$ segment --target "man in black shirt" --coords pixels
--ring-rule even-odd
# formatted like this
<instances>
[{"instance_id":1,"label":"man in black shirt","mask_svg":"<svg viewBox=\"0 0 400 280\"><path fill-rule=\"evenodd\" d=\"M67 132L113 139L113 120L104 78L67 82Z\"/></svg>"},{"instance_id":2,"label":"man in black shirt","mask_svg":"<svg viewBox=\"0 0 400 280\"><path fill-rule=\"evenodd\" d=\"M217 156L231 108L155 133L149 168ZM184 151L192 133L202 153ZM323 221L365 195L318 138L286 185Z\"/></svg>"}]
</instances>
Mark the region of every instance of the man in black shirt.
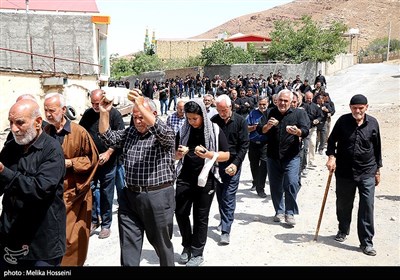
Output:
<instances>
[{"instance_id":1,"label":"man in black shirt","mask_svg":"<svg viewBox=\"0 0 400 280\"><path fill-rule=\"evenodd\" d=\"M352 215L352 211L355 194L357 187L359 192L359 205L357 226L358 236L360 243L360 247L365 255L376 256L376 252L373 247L374 225L373 213L374 207L374 198L375 188L380 182L380 169L382 165L381 144L379 124L375 118L366 114L368 106L367 98L363 95L359 94L353 96L350 101L350 107L351 113L341 116L337 121L328 139L327 153L328 159L326 166L330 172L335 172L336 180L336 212L339 225L339 230L335 238L336 241L343 242L349 233Z\"/></svg>"},{"instance_id":2,"label":"man in black shirt","mask_svg":"<svg viewBox=\"0 0 400 280\"><path fill-rule=\"evenodd\" d=\"M43 132L39 105L33 100L25 99L17 102L12 106L9 112L9 120L13 138L5 144L0 153L0 196L3 196L2 202L3 206L0 218L0 249L2 253L0 260L0 268L9 267L59 266L66 249L66 210L63 198L63 185L65 170L65 161L63 152L59 142Z\"/></svg>"},{"instance_id":3,"label":"man in black shirt","mask_svg":"<svg viewBox=\"0 0 400 280\"><path fill-rule=\"evenodd\" d=\"M228 161L219 163L219 169L222 181L223 182L218 184L216 193L219 206L219 210L221 218L221 234L220 245L228 245L230 242L230 236L231 228L234 218L234 213L236 205L236 193L239 185L242 163L248 150L249 144L249 137L247 129L247 122L242 116L232 111L232 102L228 95L222 94L216 98L217 109L218 113L211 118L211 121L218 124L218 125L225 134L228 141L229 147L230 157Z\"/></svg>"},{"instance_id":4,"label":"man in black shirt","mask_svg":"<svg viewBox=\"0 0 400 280\"><path fill-rule=\"evenodd\" d=\"M321 87L324 89L328 88L327 87L327 85L326 78L322 75L322 71L320 69L318 73L318 74L315 79L314 83L314 87L319 81L321 83Z\"/></svg>"},{"instance_id":5,"label":"man in black shirt","mask_svg":"<svg viewBox=\"0 0 400 280\"><path fill-rule=\"evenodd\" d=\"M92 217L91 236L100 225L102 227L98 237L101 239L107 238L111 235L112 214L112 210L114 194L115 178L117 163L117 152L115 147L105 145L98 135L100 112L99 105L105 94L105 92L101 89L96 89L91 92L90 96L92 108L86 110L83 115L79 123L82 126L87 130L93 139L99 153L98 168L94 177L92 187L100 184L100 207L101 225L96 210L96 205L93 205L92 213ZM112 108L110 113L109 124L112 129L124 129L124 123L120 113L117 109Z\"/></svg>"},{"instance_id":6,"label":"man in black shirt","mask_svg":"<svg viewBox=\"0 0 400 280\"><path fill-rule=\"evenodd\" d=\"M257 127L257 132L266 134L268 139L267 158L268 174L273 204L275 211L274 222L282 222L284 218L286 223L291 226L295 225L294 215L299 213L296 200L297 194L300 188L299 183L300 155L300 138L305 139L309 132L309 121L304 111L300 109L290 107L293 97L293 93L287 89L283 89L278 94L277 106L267 111Z\"/></svg>"}]
</instances>

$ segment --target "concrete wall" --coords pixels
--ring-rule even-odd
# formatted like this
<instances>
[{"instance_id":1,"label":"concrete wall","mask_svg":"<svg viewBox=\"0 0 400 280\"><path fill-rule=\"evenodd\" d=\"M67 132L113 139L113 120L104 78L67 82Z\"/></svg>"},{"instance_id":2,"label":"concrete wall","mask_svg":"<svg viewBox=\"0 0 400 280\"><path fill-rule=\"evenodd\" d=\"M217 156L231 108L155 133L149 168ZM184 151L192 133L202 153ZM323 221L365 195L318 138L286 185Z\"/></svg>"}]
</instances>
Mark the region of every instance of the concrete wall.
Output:
<instances>
[{"instance_id":1,"label":"concrete wall","mask_svg":"<svg viewBox=\"0 0 400 280\"><path fill-rule=\"evenodd\" d=\"M338 71L345 69L352 66L356 64L356 60L357 58L352 54L340 54L335 57L335 62L333 63L325 62L321 64L321 68L323 75L329 76L334 74Z\"/></svg>"},{"instance_id":2,"label":"concrete wall","mask_svg":"<svg viewBox=\"0 0 400 280\"><path fill-rule=\"evenodd\" d=\"M169 78L174 78L177 76L184 78L187 74L194 76L198 74L212 78L216 75L220 75L223 79L227 79L231 76L236 78L239 74L243 75L255 73L257 77L262 73L266 78L270 72L276 73L279 71L284 74L284 78L290 78L295 79L296 75L299 74L302 80L308 78L311 84L312 84L320 69L323 75L332 75L336 72L352 66L354 63L354 58L352 54L341 54L336 57L336 61L332 64L328 63L304 62L300 64L284 64L280 63L268 64L246 64L224 65L216 65L201 67L194 67L170 70L162 71L154 71L141 74L140 76L131 76L124 78L129 80L131 89L133 87L136 77L138 77L140 80L148 77L152 80L163 81Z\"/></svg>"},{"instance_id":3,"label":"concrete wall","mask_svg":"<svg viewBox=\"0 0 400 280\"><path fill-rule=\"evenodd\" d=\"M88 92L94 89L98 88L97 83L97 78L93 76L87 76L83 78L76 76L69 76L64 85L56 86L43 86L43 78L36 74L14 73L4 73L0 73L0 132L9 127L8 118L8 112L10 108L15 102L16 98L21 95L26 93L33 94L38 102L43 112L43 107L44 97L47 93L54 92L64 93L66 99L67 105L74 107L78 117L91 105L88 98Z\"/></svg>"},{"instance_id":4,"label":"concrete wall","mask_svg":"<svg viewBox=\"0 0 400 280\"><path fill-rule=\"evenodd\" d=\"M80 60L89 63L97 63L95 45L96 40L94 27L90 15L39 14L33 13L8 13L2 12L0 15L0 47L27 52L31 52L44 55L53 56L53 41L55 48L55 56L68 59L75 60L79 59L77 50L80 46ZM30 55L0 50L0 68L5 69L14 69L47 72L53 72L53 58L33 57L33 68ZM56 72L61 72L69 74L79 74L79 67L78 63L56 60ZM81 65L80 75L92 75L100 72L98 67L87 65ZM32 38L32 51L31 49L30 38Z\"/></svg>"},{"instance_id":5,"label":"concrete wall","mask_svg":"<svg viewBox=\"0 0 400 280\"><path fill-rule=\"evenodd\" d=\"M295 79L295 77L298 73L302 79L307 78L311 81L315 78L317 71L317 63L313 62L305 62L300 64L244 64L226 65L222 65L208 66L204 67L204 74L211 78L218 74L224 79L227 79L231 76L236 77L239 75L243 75L255 73L257 77L262 73L264 77L269 76L270 72L276 73L280 70L284 74L284 78L290 78Z\"/></svg>"},{"instance_id":6,"label":"concrete wall","mask_svg":"<svg viewBox=\"0 0 400 280\"><path fill-rule=\"evenodd\" d=\"M0 12L0 47L2 48L43 55L52 57L50 58L34 56L0 49L0 132L8 127L8 113L9 109L19 95L27 93L33 94L42 108L44 96L48 93L53 92L63 93L66 97L67 105L73 106L77 114L78 118L90 104L88 100L88 91L98 88L98 78L99 70L97 66L81 64L71 61L56 60L54 74L53 61L53 42L54 44L54 57L97 64L97 33L91 20L91 15L44 14L36 13L14 13Z\"/></svg>"}]
</instances>

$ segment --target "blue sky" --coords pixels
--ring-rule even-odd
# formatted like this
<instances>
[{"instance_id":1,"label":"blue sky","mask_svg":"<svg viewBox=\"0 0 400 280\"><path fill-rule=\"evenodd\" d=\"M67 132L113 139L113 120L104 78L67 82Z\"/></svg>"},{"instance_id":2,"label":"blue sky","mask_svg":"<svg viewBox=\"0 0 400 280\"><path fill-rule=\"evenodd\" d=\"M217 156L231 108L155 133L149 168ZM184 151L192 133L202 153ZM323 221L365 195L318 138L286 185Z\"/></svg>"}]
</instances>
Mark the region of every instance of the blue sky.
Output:
<instances>
[{"instance_id":1,"label":"blue sky","mask_svg":"<svg viewBox=\"0 0 400 280\"><path fill-rule=\"evenodd\" d=\"M96 0L99 11L103 15L108 15L112 18L108 31L109 54L117 53L123 55L135 52L143 49L144 38L147 27L149 30L150 40L154 29L156 39L177 38L186 38L196 36L216 27L236 17L261 11L277 6L292 2L291 0L124 0Z\"/></svg>"}]
</instances>

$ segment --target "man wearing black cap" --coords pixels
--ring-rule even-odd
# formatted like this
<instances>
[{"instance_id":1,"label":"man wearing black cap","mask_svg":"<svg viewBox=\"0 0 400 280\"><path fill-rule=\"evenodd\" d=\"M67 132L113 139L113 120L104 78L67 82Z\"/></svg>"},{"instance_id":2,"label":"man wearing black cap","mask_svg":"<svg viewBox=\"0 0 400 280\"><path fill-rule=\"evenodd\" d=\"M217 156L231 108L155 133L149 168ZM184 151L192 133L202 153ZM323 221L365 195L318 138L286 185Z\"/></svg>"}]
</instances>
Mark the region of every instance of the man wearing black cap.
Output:
<instances>
[{"instance_id":1,"label":"man wearing black cap","mask_svg":"<svg viewBox=\"0 0 400 280\"><path fill-rule=\"evenodd\" d=\"M358 236L360 243L360 247L365 255L376 256L376 251L373 247L374 225L374 199L375 187L380 183L380 173L379 169L382 167L381 144L379 124L375 118L366 114L368 106L367 98L364 95L358 94L352 97L350 101L350 107L351 113L343 115L336 122L328 139L327 153L328 159L326 166L330 172L335 172L336 180L336 212L339 225L339 230L334 240L340 242L344 242L349 233L354 199L356 190L358 187L359 197L359 205L357 226Z\"/></svg>"}]
</instances>

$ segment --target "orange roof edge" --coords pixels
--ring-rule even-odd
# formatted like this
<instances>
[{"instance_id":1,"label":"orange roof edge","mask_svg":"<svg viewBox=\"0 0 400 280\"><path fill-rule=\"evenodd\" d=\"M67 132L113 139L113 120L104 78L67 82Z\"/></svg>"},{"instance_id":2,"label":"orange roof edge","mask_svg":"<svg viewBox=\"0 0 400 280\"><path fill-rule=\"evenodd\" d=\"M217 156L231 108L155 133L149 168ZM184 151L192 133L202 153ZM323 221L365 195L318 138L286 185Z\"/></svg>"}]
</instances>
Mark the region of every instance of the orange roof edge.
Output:
<instances>
[{"instance_id":1,"label":"orange roof edge","mask_svg":"<svg viewBox=\"0 0 400 280\"><path fill-rule=\"evenodd\" d=\"M101 24L110 24L110 16L103 16L95 15L97 16L92 16L91 21L92 19L92 23Z\"/></svg>"}]
</instances>

